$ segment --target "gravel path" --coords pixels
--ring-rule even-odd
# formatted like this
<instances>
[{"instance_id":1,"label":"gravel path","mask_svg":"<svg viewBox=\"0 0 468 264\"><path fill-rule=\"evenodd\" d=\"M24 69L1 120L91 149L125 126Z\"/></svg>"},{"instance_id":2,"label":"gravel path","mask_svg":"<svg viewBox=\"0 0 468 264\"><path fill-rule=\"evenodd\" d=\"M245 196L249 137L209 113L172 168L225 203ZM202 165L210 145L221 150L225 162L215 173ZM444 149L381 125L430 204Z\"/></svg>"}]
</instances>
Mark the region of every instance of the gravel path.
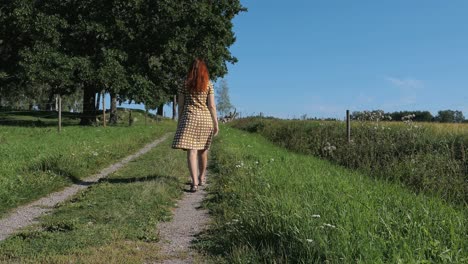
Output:
<instances>
[{"instance_id":1,"label":"gravel path","mask_svg":"<svg viewBox=\"0 0 468 264\"><path fill-rule=\"evenodd\" d=\"M159 223L158 227L161 238L159 243L161 248L160 254L161 253L163 261L158 263L168 264L189 263L200 263L201 261L195 258L196 254L193 249L190 248L192 242L195 238L195 236L205 229L209 221L209 215L207 210L201 209L201 204L206 195L204 187L199 188L198 192L193 193L185 192L183 198L178 202L177 207L173 212L173 217L172 221Z\"/></svg>"},{"instance_id":2,"label":"gravel path","mask_svg":"<svg viewBox=\"0 0 468 264\"><path fill-rule=\"evenodd\" d=\"M171 133L167 133L162 137L145 146L136 153L127 157L120 161L104 169L99 173L85 179L81 182L68 187L61 191L52 193L45 197L26 205L17 208L4 218L0 220L0 241L5 239L20 229L36 222L37 217L38 217L53 210L54 206L72 196L81 190L86 188L92 184L96 183L100 179L116 171L126 164L138 157L146 153L159 144L168 138Z\"/></svg>"}]
</instances>

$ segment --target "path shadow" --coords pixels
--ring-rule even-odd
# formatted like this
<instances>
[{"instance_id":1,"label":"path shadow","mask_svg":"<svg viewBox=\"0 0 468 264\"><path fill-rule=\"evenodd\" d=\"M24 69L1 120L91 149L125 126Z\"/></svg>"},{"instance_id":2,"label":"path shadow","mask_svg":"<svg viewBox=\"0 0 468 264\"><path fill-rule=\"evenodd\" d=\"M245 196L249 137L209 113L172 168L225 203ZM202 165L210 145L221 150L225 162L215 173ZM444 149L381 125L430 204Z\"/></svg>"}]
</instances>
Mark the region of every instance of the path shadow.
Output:
<instances>
[{"instance_id":1,"label":"path shadow","mask_svg":"<svg viewBox=\"0 0 468 264\"><path fill-rule=\"evenodd\" d=\"M58 124L58 113L54 111L12 111L10 112L0 112L0 126L10 126L33 127L56 127ZM81 113L62 112L62 126L75 126L79 125L79 120L81 117Z\"/></svg>"},{"instance_id":2,"label":"path shadow","mask_svg":"<svg viewBox=\"0 0 468 264\"><path fill-rule=\"evenodd\" d=\"M156 174L152 174L152 175L143 176L139 176L122 178L102 178L98 181L101 182L105 182L115 184L120 184L133 183L140 182L157 181L175 183L179 183L178 179L174 176Z\"/></svg>"}]
</instances>

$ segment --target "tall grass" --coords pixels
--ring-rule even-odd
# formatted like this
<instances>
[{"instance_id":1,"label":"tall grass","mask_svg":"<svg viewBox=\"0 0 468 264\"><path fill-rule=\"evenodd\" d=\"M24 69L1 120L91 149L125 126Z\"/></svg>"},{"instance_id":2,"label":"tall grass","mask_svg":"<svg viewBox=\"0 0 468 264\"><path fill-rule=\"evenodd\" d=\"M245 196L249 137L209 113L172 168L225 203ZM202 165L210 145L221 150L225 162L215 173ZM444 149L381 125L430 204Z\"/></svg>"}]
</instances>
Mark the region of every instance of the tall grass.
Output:
<instances>
[{"instance_id":1,"label":"tall grass","mask_svg":"<svg viewBox=\"0 0 468 264\"><path fill-rule=\"evenodd\" d=\"M0 215L5 213L10 209L30 201L75 182L122 158L167 132L172 131L176 125L170 121L148 123L146 127L141 120L132 127L120 126L103 128L99 127L90 127L68 126L64 127L61 133L57 133L55 127L38 127L0 126Z\"/></svg>"},{"instance_id":2,"label":"tall grass","mask_svg":"<svg viewBox=\"0 0 468 264\"><path fill-rule=\"evenodd\" d=\"M207 204L213 214L215 222L211 231L204 236L198 246L207 251L218 256L215 261L229 263L466 263L468 259L468 210L444 202L439 198L415 194L396 184L370 178L356 171L349 170L311 156L293 153L273 145L259 135L245 133L231 128L225 128L213 146L215 176L211 177L210 195Z\"/></svg>"},{"instance_id":3,"label":"tall grass","mask_svg":"<svg viewBox=\"0 0 468 264\"><path fill-rule=\"evenodd\" d=\"M357 169L378 178L402 183L415 191L435 194L446 200L459 204L468 204L468 125L449 126L415 123L352 122L352 142L347 144L345 123L341 122L302 121L277 120L254 118L248 118L235 121L232 126L248 131L259 133L280 146L285 147L291 150L324 158L353 169Z\"/></svg>"}]
</instances>

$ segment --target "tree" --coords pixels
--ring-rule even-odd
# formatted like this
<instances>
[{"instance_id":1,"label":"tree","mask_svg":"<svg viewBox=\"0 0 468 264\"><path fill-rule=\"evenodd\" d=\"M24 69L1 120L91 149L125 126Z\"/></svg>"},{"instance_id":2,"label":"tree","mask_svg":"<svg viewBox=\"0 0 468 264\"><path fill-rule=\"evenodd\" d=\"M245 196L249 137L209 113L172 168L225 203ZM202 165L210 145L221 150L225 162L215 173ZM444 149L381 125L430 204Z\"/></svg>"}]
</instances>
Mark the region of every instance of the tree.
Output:
<instances>
[{"instance_id":1,"label":"tree","mask_svg":"<svg viewBox=\"0 0 468 264\"><path fill-rule=\"evenodd\" d=\"M459 123L461 123L465 121L465 118L462 111L455 111L454 116L454 122Z\"/></svg>"},{"instance_id":2,"label":"tree","mask_svg":"<svg viewBox=\"0 0 468 264\"><path fill-rule=\"evenodd\" d=\"M104 0L100 1L84 0L50 0L46 1L28 0L12 0L0 6L0 83L2 99L6 91L15 91L15 96L23 97L27 94L37 94L34 89L39 90L45 94L60 93L76 94L76 90L82 90L83 102L82 126L95 122L96 111L95 94L104 90L112 95L111 114L117 101L129 100L159 108L172 99L177 90L183 83L188 66L195 57L202 57L209 67L211 79L215 80L227 73L226 63L234 63L238 60L230 53L229 48L235 41L232 20L235 15L246 10L238 0L161 1L157 0ZM10 87L25 87L24 91ZM110 114L114 120L116 115Z\"/></svg>"},{"instance_id":3,"label":"tree","mask_svg":"<svg viewBox=\"0 0 468 264\"><path fill-rule=\"evenodd\" d=\"M401 121L403 117L411 115L412 115L416 116L411 120L415 121L424 122L429 122L433 121L433 117L431 113L428 111L401 111L397 112L394 112L385 114L391 116L392 120L397 121Z\"/></svg>"},{"instance_id":4,"label":"tree","mask_svg":"<svg viewBox=\"0 0 468 264\"><path fill-rule=\"evenodd\" d=\"M463 113L462 115L461 111L446 110L442 110L440 111L439 111L437 116L436 116L435 120L442 123L446 123L461 122L464 120ZM460 119L461 117L461 121Z\"/></svg>"},{"instance_id":5,"label":"tree","mask_svg":"<svg viewBox=\"0 0 468 264\"><path fill-rule=\"evenodd\" d=\"M230 103L229 88L226 79L222 79L219 86L218 88L217 86L216 93L217 109L220 114L220 116L225 116L229 114L229 112L235 107Z\"/></svg>"}]
</instances>

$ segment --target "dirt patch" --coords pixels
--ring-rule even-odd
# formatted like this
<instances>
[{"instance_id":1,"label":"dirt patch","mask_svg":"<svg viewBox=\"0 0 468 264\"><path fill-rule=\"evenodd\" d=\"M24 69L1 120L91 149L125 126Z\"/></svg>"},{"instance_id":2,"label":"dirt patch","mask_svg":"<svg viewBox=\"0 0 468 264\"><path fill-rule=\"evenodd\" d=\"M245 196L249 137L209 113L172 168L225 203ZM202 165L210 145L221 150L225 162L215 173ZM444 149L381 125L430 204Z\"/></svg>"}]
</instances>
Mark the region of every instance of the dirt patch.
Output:
<instances>
[{"instance_id":1,"label":"dirt patch","mask_svg":"<svg viewBox=\"0 0 468 264\"><path fill-rule=\"evenodd\" d=\"M191 248L191 244L197 234L201 233L207 226L209 222L209 215L207 210L201 208L201 203L206 196L206 192L202 186L197 192L193 193L185 192L183 198L178 202L177 207L173 212L173 219L169 222L163 222L158 225L159 233L161 239L159 243L161 249L160 254L162 258L158 263L170 264L183 263L199 263L203 262L197 257L195 251Z\"/></svg>"}]
</instances>

